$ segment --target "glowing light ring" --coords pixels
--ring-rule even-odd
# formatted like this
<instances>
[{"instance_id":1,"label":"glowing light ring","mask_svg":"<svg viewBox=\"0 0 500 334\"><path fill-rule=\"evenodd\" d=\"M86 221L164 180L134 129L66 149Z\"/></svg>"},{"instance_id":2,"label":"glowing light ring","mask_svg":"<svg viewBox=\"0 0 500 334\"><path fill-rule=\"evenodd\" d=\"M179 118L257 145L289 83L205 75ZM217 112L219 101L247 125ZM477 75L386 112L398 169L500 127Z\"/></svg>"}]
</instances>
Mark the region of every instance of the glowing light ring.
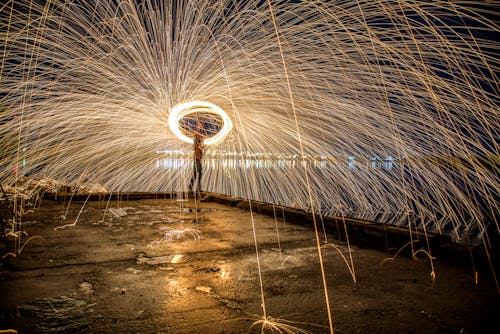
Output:
<instances>
[{"instance_id":1,"label":"glowing light ring","mask_svg":"<svg viewBox=\"0 0 500 334\"><path fill-rule=\"evenodd\" d=\"M232 128L232 122L228 115L218 106L209 102L201 101L190 101L192 102L187 102L176 105L170 112L168 123L171 130L179 139L192 144L194 140L182 133L180 129L180 121L185 115L196 113L210 113L215 114L221 117L223 121L223 126L217 134L211 137L207 137L204 142L205 145L213 145L223 141L226 136L228 135Z\"/></svg>"}]
</instances>

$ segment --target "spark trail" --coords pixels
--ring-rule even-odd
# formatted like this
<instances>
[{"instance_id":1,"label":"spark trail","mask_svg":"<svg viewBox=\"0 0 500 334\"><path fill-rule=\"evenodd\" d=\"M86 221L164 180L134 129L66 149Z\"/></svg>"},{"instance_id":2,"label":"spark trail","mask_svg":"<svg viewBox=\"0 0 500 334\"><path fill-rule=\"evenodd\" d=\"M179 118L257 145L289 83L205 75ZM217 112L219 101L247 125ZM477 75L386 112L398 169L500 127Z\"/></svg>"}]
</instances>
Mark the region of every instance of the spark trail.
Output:
<instances>
[{"instance_id":1,"label":"spark trail","mask_svg":"<svg viewBox=\"0 0 500 334\"><path fill-rule=\"evenodd\" d=\"M70 184L83 180L101 184L110 191L180 191L188 188L191 146L178 139L168 127L169 112L178 104L191 101L207 101L223 108L234 125L226 140L207 151L203 186L205 190L311 209L311 202L320 213L374 220L390 224L413 226L450 235L459 241L470 235L487 244L491 233L498 233L498 106L498 18L494 4L478 6L476 1L445 2L373 1L271 1L281 43L281 53L266 1L134 1L54 1L9 1L0 7L1 44L0 95L0 183L12 186L22 176L35 179L51 179ZM283 72L282 55L286 61L287 73ZM289 99L290 90L293 94L294 112ZM309 172L309 193L304 170Z\"/></svg>"}]
</instances>

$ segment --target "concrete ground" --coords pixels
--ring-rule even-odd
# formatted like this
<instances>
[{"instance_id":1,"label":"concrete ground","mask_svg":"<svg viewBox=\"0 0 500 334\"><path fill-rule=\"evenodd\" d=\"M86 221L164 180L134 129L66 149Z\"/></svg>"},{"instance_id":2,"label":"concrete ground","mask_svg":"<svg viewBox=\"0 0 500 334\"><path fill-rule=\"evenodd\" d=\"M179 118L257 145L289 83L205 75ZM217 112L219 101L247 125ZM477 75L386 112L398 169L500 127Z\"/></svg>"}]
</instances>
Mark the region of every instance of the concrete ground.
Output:
<instances>
[{"instance_id":1,"label":"concrete ground","mask_svg":"<svg viewBox=\"0 0 500 334\"><path fill-rule=\"evenodd\" d=\"M10 267L3 267L0 283L0 330L11 328L21 333L260 333L262 326L255 322L263 316L262 299L268 316L312 333L330 333L329 324L316 238L313 227L307 223L253 213L236 207L219 203L162 198L158 199L95 201L56 201L44 200L39 208L24 217L23 228L32 238ZM473 266L438 259L434 261L435 279L430 261L423 255L417 258L402 255L392 258L396 252L362 248L342 242L320 232L321 250L333 324L336 333L492 333L498 325L497 317L500 313L500 296L493 282L488 268L478 268L478 282L476 286Z\"/></svg>"}]
</instances>

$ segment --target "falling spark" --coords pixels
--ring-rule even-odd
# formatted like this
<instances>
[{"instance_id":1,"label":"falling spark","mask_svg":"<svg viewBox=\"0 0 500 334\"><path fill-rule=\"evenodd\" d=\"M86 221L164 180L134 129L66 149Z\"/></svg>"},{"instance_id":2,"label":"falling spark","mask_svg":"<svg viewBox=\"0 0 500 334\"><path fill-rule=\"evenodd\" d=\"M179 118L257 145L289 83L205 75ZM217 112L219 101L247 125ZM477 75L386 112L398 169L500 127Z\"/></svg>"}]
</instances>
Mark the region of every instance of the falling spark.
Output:
<instances>
[{"instance_id":1,"label":"falling spark","mask_svg":"<svg viewBox=\"0 0 500 334\"><path fill-rule=\"evenodd\" d=\"M153 241L148 245L153 246L159 245L163 241L170 242L168 241L180 240L188 237L194 240L201 240L201 231L196 229L188 228L184 228L174 229L166 227L163 227L159 229L163 231L167 230L166 231L162 239Z\"/></svg>"},{"instance_id":2,"label":"falling spark","mask_svg":"<svg viewBox=\"0 0 500 334\"><path fill-rule=\"evenodd\" d=\"M15 186L21 178L50 180L69 185L90 181L112 191L186 191L191 169L191 144L179 139L169 122L180 104L203 100L223 110L231 131L206 151L202 186L203 190L290 206L325 215L358 218L448 235L456 241L472 240L488 249L498 236L499 145L498 42L498 16L494 4L478 6L476 1L319 1L201 0L197 1L97 0L36 2L23 0L8 2L0 7L1 66L0 71L0 184ZM170 231L173 238L186 232ZM280 43L275 40L278 26Z\"/></svg>"},{"instance_id":3,"label":"falling spark","mask_svg":"<svg viewBox=\"0 0 500 334\"><path fill-rule=\"evenodd\" d=\"M255 317L257 318L250 327L260 327L260 334L269 333L296 334L310 334L310 332L294 325L304 325L305 323L291 321L280 318L264 317ZM325 329L323 326L319 326L312 324L306 324L318 327Z\"/></svg>"}]
</instances>

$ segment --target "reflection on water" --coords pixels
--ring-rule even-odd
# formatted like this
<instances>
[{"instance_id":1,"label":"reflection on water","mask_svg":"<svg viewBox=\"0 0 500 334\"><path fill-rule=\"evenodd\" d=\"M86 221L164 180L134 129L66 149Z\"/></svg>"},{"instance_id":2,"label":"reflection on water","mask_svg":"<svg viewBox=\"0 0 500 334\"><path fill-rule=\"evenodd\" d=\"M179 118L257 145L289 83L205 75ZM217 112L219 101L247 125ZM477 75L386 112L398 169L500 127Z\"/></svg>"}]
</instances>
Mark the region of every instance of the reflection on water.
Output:
<instances>
[{"instance_id":1,"label":"reflection on water","mask_svg":"<svg viewBox=\"0 0 500 334\"><path fill-rule=\"evenodd\" d=\"M272 158L274 157L253 157L243 156L238 158L232 157L212 157L204 158L204 168L211 169L209 168L241 169L284 169L302 167L307 164L308 167L319 168L328 168L333 166L338 167L343 165L351 169L358 167L366 167L376 169L391 169L395 167L396 159L392 157L380 157L358 158L351 156L345 158L329 157L307 157L303 159L297 156ZM160 169L180 169L192 166L192 158L187 155L179 155L175 156L170 156L158 158L156 162L156 167Z\"/></svg>"},{"instance_id":2,"label":"reflection on water","mask_svg":"<svg viewBox=\"0 0 500 334\"><path fill-rule=\"evenodd\" d=\"M180 169L186 167L186 166L190 161L186 159L163 158L162 158L156 160L156 167L160 169Z\"/></svg>"}]
</instances>

